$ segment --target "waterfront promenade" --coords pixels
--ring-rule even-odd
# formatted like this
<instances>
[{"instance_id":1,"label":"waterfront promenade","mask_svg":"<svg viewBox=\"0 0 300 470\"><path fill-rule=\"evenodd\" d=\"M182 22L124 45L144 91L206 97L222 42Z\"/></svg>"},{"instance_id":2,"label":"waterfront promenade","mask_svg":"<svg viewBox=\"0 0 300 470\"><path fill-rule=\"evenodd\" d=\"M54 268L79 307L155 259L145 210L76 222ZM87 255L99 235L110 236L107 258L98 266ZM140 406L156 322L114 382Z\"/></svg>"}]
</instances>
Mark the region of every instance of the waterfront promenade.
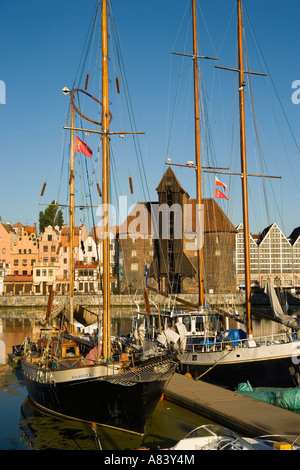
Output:
<instances>
[{"instance_id":1,"label":"waterfront promenade","mask_svg":"<svg viewBox=\"0 0 300 470\"><path fill-rule=\"evenodd\" d=\"M243 435L252 437L261 435L276 434L294 436L300 436L300 414L289 411L240 394L236 392L224 389L201 381L197 381L189 377L176 373L169 382L165 392L166 399L194 412L204 417L231 429Z\"/></svg>"}]
</instances>

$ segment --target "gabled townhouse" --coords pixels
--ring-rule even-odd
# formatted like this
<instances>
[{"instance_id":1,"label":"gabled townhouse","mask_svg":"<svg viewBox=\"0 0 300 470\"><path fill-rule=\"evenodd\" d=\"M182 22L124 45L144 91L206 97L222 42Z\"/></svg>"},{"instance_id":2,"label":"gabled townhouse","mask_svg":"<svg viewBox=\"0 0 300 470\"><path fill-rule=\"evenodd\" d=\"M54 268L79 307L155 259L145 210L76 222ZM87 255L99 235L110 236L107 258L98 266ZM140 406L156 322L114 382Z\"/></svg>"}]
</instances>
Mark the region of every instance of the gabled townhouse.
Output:
<instances>
[{"instance_id":1,"label":"gabled townhouse","mask_svg":"<svg viewBox=\"0 0 300 470\"><path fill-rule=\"evenodd\" d=\"M37 235L36 224L32 227L18 223L11 226L15 233L16 234L11 236L10 258L11 262L11 273L5 277L4 284L4 293L13 295L28 294L32 293L33 279L33 267L38 258L39 239Z\"/></svg>"},{"instance_id":2,"label":"gabled townhouse","mask_svg":"<svg viewBox=\"0 0 300 470\"><path fill-rule=\"evenodd\" d=\"M39 251L39 238L36 231L31 226L30 230L24 228L26 227L19 223L12 226L18 236L12 240L11 247L11 274L13 275L32 276L33 272L32 272L34 263L38 261Z\"/></svg>"},{"instance_id":3,"label":"gabled townhouse","mask_svg":"<svg viewBox=\"0 0 300 470\"><path fill-rule=\"evenodd\" d=\"M290 288L295 285L295 276L297 268L300 267L297 263L297 257L300 252L295 230L294 237L287 238L275 222L267 227L258 235L250 235L250 257L251 281L261 287L265 286L268 279L271 279L274 286L277 287ZM243 229L243 225L239 224L236 242L236 267L238 286L244 282L244 268ZM294 247L291 243L292 238L294 241Z\"/></svg>"},{"instance_id":4,"label":"gabled townhouse","mask_svg":"<svg viewBox=\"0 0 300 470\"><path fill-rule=\"evenodd\" d=\"M58 226L54 228L52 226L48 226L43 233L40 234L39 241L39 256L33 267L33 293L38 294L47 295L51 289L56 287L55 284L56 278L59 268L58 255L58 251L60 244L60 231Z\"/></svg>"},{"instance_id":5,"label":"gabled townhouse","mask_svg":"<svg viewBox=\"0 0 300 470\"><path fill-rule=\"evenodd\" d=\"M293 283L292 274L292 248L288 239L275 222L263 230L258 239L259 255L260 286L264 287L268 278L273 279L273 285L277 287L292 287Z\"/></svg>"},{"instance_id":6,"label":"gabled townhouse","mask_svg":"<svg viewBox=\"0 0 300 470\"><path fill-rule=\"evenodd\" d=\"M11 243L17 239L17 235L13 229L10 222L2 223L1 218L0 219L0 262L5 263L5 264L10 266L11 264Z\"/></svg>"},{"instance_id":7,"label":"gabled townhouse","mask_svg":"<svg viewBox=\"0 0 300 470\"><path fill-rule=\"evenodd\" d=\"M70 228L64 225L63 225L60 232L60 243L58 249L58 259L59 269L57 270L56 283L56 292L59 294L66 294L69 292L70 280L70 275L71 271L70 266ZM79 250L82 249L80 244L84 243L88 235L86 226L83 224L79 227L75 227L74 232L74 269L77 260L79 256Z\"/></svg>"},{"instance_id":8,"label":"gabled townhouse","mask_svg":"<svg viewBox=\"0 0 300 470\"><path fill-rule=\"evenodd\" d=\"M76 260L75 269L75 277L74 286L75 292L79 293L96 293L100 291L100 276L99 249L94 237L89 234L84 241L80 239L80 246L78 252L78 256Z\"/></svg>"}]
</instances>

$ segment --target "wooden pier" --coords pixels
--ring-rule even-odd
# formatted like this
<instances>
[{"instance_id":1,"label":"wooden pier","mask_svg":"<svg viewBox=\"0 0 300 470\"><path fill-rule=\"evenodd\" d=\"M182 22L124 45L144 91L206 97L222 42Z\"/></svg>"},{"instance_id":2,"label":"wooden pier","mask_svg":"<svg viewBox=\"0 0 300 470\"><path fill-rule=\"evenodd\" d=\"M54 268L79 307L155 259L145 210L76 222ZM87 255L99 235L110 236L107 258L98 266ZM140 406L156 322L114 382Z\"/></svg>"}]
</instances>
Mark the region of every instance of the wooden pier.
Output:
<instances>
[{"instance_id":1,"label":"wooden pier","mask_svg":"<svg viewBox=\"0 0 300 470\"><path fill-rule=\"evenodd\" d=\"M242 395L236 392L221 388L201 381L197 381L189 377L176 373L169 382L164 394L166 399L230 429L248 437L270 434L274 434L294 436L300 436L300 414Z\"/></svg>"}]
</instances>

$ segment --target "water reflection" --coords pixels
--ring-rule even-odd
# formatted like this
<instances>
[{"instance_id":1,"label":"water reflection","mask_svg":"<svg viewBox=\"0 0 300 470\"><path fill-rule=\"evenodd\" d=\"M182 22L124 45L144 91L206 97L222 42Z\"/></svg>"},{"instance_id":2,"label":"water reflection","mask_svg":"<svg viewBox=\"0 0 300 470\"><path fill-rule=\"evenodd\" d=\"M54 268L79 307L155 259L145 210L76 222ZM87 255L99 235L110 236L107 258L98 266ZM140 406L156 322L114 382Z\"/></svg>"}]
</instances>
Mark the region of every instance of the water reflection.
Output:
<instances>
[{"instance_id":1,"label":"water reflection","mask_svg":"<svg viewBox=\"0 0 300 470\"><path fill-rule=\"evenodd\" d=\"M61 450L99 450L97 439L98 436L103 450L122 450L144 448L155 449L172 445L194 428L209 421L200 416L182 408L165 400L161 401L154 412L143 436L102 426L97 426L96 436L91 424L68 419L63 419L46 413L37 408L28 397L21 372L18 366L8 364L7 354L12 352L12 346L21 343L27 334L32 338L39 332L38 324L34 322L4 319L0 332L0 340L5 343L6 355L4 363L0 363L0 450L29 450L33 449L42 450L46 449ZM131 313L127 315L120 315L113 318L113 334L126 334L130 331Z\"/></svg>"},{"instance_id":2,"label":"water reflection","mask_svg":"<svg viewBox=\"0 0 300 470\"><path fill-rule=\"evenodd\" d=\"M98 425L94 433L92 424L73 420L59 418L43 412L34 405L30 398L26 397L21 408L20 428L22 432L22 441L25 446L29 446L35 450L99 450L99 441L103 450L129 450L142 448L151 449L156 449L171 446L197 426L210 422L196 414L182 409L178 406L165 400L160 401L157 406L143 436Z\"/></svg>"}]
</instances>

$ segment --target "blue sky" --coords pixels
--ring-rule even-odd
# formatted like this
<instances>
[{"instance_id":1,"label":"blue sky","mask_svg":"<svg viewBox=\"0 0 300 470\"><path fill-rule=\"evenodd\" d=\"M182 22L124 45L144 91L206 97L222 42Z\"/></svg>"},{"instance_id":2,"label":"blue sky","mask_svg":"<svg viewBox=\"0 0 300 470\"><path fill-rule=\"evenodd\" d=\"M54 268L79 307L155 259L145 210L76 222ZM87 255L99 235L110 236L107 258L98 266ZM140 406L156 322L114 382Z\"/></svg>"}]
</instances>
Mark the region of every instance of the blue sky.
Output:
<instances>
[{"instance_id":1,"label":"blue sky","mask_svg":"<svg viewBox=\"0 0 300 470\"><path fill-rule=\"evenodd\" d=\"M49 2L38 0L0 0L0 79L6 84L6 103L0 105L1 173L0 198L0 215L3 221L20 222L30 225L38 221L38 213L46 207L38 205L56 199L60 178L62 151L67 131L63 130L68 112L68 99L60 92L64 86L72 87L76 75L91 19L96 4L96 0L53 0ZM268 78L253 77L251 81L255 100L256 129L252 118L254 110L247 112L247 151L249 172L261 174L261 158L265 174L282 175L282 180L266 181L264 194L262 178L249 178L250 230L257 233L275 220L287 236L300 224L299 215L300 190L299 125L300 104L292 103L292 83L300 78L298 54L300 9L298 0L243 0L246 11L244 19L251 70L268 73ZM168 157L176 164L195 159L190 88L191 60L184 58L181 80L184 89L180 94L173 131L169 139L169 133L176 93L177 72L183 61L179 56L170 55L172 51L183 52L185 29L189 16L190 0L112 0L112 6L126 64L132 100L137 109L137 130L145 131L146 135L141 140L151 199L157 199L155 190L166 168L165 162ZM234 103L235 90L235 73L214 69L215 61L201 61L201 68L205 85L205 104L209 118L210 141L213 145L211 153L203 142L202 163L206 165L230 166L234 172L240 171L238 133L238 109ZM200 35L200 53L218 58L218 66L236 67L236 0L200 0L197 9ZM228 186L229 201L218 201L235 226L241 221L240 181L238 176L218 175ZM195 179L193 170L172 168L191 197L195 197ZM214 176L205 174L204 197L213 197ZM129 193L123 155L118 164L120 171L119 179L125 184L124 194ZM100 171L93 161L87 161L91 171ZM260 138L260 151L255 146L256 130ZM189 35L184 52L192 52ZM45 179L48 184L42 199L40 194ZM112 103L114 119L118 108ZM136 194L137 200L143 200L143 194ZM268 212L264 209L266 193ZM117 126L117 120L113 120L112 126ZM247 81L247 94L251 87ZM277 195L277 206L273 201Z\"/></svg>"}]
</instances>

